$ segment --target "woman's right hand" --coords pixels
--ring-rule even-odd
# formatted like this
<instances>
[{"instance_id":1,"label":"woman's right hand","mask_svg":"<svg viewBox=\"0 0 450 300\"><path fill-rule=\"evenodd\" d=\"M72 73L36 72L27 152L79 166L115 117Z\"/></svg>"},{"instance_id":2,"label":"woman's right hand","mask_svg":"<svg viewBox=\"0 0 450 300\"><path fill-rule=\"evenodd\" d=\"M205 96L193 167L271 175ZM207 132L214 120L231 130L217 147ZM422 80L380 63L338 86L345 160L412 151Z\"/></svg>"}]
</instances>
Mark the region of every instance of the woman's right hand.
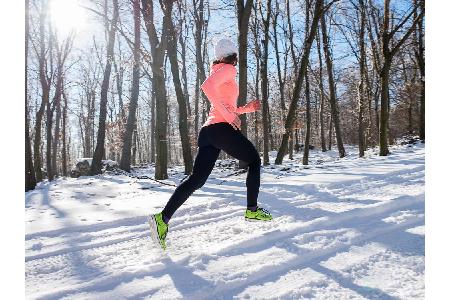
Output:
<instances>
[{"instance_id":1,"label":"woman's right hand","mask_svg":"<svg viewBox=\"0 0 450 300\"><path fill-rule=\"evenodd\" d=\"M256 111L260 110L261 106L261 102L259 100L255 99L248 103L247 104L246 106L252 109L254 110L252 111Z\"/></svg>"},{"instance_id":2,"label":"woman's right hand","mask_svg":"<svg viewBox=\"0 0 450 300\"><path fill-rule=\"evenodd\" d=\"M235 130L239 130L241 125L241 121L238 115L237 114L235 118L230 124Z\"/></svg>"}]
</instances>

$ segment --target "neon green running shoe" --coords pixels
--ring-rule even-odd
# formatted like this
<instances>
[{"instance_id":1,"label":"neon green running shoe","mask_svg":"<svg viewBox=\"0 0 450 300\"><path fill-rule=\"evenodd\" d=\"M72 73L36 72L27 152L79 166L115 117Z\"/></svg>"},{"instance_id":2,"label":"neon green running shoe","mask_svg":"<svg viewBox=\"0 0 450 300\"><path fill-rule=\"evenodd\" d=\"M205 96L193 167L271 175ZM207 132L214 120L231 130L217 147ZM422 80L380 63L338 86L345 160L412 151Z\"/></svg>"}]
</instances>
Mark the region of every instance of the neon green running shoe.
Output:
<instances>
[{"instance_id":1,"label":"neon green running shoe","mask_svg":"<svg viewBox=\"0 0 450 300\"><path fill-rule=\"evenodd\" d=\"M162 213L157 213L159 214L150 215L148 221L150 229L150 234L152 239L155 243L160 245L163 250L167 249L166 248L166 244L165 241L169 226L163 220Z\"/></svg>"},{"instance_id":2,"label":"neon green running shoe","mask_svg":"<svg viewBox=\"0 0 450 300\"><path fill-rule=\"evenodd\" d=\"M245 220L250 221L268 221L272 220L272 216L271 215L267 210L263 208L257 207L257 210L255 211L254 212L248 209L245 212Z\"/></svg>"}]
</instances>

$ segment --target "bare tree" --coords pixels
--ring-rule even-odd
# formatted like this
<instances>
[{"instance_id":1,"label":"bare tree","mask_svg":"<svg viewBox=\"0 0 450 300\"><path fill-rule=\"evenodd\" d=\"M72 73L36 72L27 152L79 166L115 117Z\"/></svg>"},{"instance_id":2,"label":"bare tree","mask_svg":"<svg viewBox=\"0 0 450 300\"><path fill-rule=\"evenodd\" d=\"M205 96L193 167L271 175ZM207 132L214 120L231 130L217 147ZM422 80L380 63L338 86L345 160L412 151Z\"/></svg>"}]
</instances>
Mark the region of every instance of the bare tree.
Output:
<instances>
[{"instance_id":1,"label":"bare tree","mask_svg":"<svg viewBox=\"0 0 450 300\"><path fill-rule=\"evenodd\" d=\"M247 100L248 79L247 78L247 55L248 41L249 21L252 9L253 4L253 0L236 0L237 11L238 27L238 45L239 51L238 55L239 75L239 94L237 102L237 106L242 106L246 104ZM240 114L241 122L241 131L245 136L247 133L247 123L246 114ZM241 168L245 165L241 160L239 163Z\"/></svg>"},{"instance_id":2,"label":"bare tree","mask_svg":"<svg viewBox=\"0 0 450 300\"><path fill-rule=\"evenodd\" d=\"M305 75L305 90L306 112L306 130L302 161L303 165L308 165L309 155L309 148L311 137L311 113L310 88L308 75L308 71L306 68ZM305 28L305 32L308 32L309 27L310 9L311 5L310 0L306 0L306 9ZM309 63L309 58L308 61Z\"/></svg>"},{"instance_id":3,"label":"bare tree","mask_svg":"<svg viewBox=\"0 0 450 300\"><path fill-rule=\"evenodd\" d=\"M204 46L204 42L206 39L206 31L208 23L208 19L205 19L204 12L205 5L204 0L193 0L193 16L195 27L194 37L195 47L196 71L196 86L194 98L194 107L195 111L194 122L194 131L196 136L198 135L199 127L199 98L202 97L203 103L206 103L208 111L210 107L209 101L205 97L205 96L200 90L200 85L206 78L205 68L204 53L206 50ZM210 3L207 3L208 8Z\"/></svg>"},{"instance_id":4,"label":"bare tree","mask_svg":"<svg viewBox=\"0 0 450 300\"><path fill-rule=\"evenodd\" d=\"M113 0L113 16L108 32L107 50L106 59L106 64L103 75L103 80L101 88L100 106L99 121L97 137L97 142L92 161L91 170L91 175L101 174L102 160L104 156L105 150L105 127L107 108L107 95L108 91L112 65L112 60L114 53L114 47L116 32L117 22L119 13L118 12L118 0Z\"/></svg>"},{"instance_id":5,"label":"bare tree","mask_svg":"<svg viewBox=\"0 0 450 300\"><path fill-rule=\"evenodd\" d=\"M395 38L395 34L404 26L407 21L411 19L418 7L419 6L413 6L410 13L405 16L401 21L394 26L393 22L391 20L390 0L384 0L384 12L381 39L381 50L382 62L380 70L381 86L381 103L379 137L380 156L385 156L389 154L388 143L389 111L389 94L390 72L394 56L400 49L400 48L414 31L416 25L422 17L424 11L421 11L412 22L411 26L397 41Z\"/></svg>"},{"instance_id":6,"label":"bare tree","mask_svg":"<svg viewBox=\"0 0 450 300\"><path fill-rule=\"evenodd\" d=\"M326 127L324 122L325 104L325 93L323 83L323 65L321 51L320 34L317 34L317 39L316 37L317 45L319 68L318 81L320 96L320 110L319 114L320 122L320 132L321 148L322 152L326 152L327 150L326 146L325 133L325 127Z\"/></svg>"},{"instance_id":7,"label":"bare tree","mask_svg":"<svg viewBox=\"0 0 450 300\"><path fill-rule=\"evenodd\" d=\"M63 88L62 94L64 101L63 113L62 118L62 156L61 154L62 160L62 172L63 176L67 176L67 166L68 162L67 157L68 149L67 140L67 126L68 114L67 116L68 108L68 103L67 96Z\"/></svg>"},{"instance_id":8,"label":"bare tree","mask_svg":"<svg viewBox=\"0 0 450 300\"><path fill-rule=\"evenodd\" d=\"M39 71L39 78L42 91L40 107L36 113L35 122L34 153L34 165L36 176L36 181L39 182L43 180L41 150L41 129L44 110L49 101L52 76L48 71L47 57L52 47L52 41L50 37L46 48L46 34L45 27L48 22L47 18L48 8L48 1L43 1L40 8L39 27L39 49L35 48L37 59L38 57Z\"/></svg>"},{"instance_id":9,"label":"bare tree","mask_svg":"<svg viewBox=\"0 0 450 300\"><path fill-rule=\"evenodd\" d=\"M271 14L271 0L267 0L266 9L266 17L262 19L263 26L264 38L262 41L262 47L263 47L261 63L261 80L262 102L262 112L263 134L264 143L263 146L263 165L269 165L269 158L268 154L269 148L269 114L268 91L269 86L268 81L268 54L269 34L269 30ZM262 16L262 10L260 5L260 12Z\"/></svg>"},{"instance_id":10,"label":"bare tree","mask_svg":"<svg viewBox=\"0 0 450 300\"><path fill-rule=\"evenodd\" d=\"M187 107L181 83L180 76L177 54L177 34L172 21L171 15L167 16L168 34L168 42L167 46L168 54L171 66L173 84L174 84L179 111L179 117L178 119L179 129L182 146L183 157L186 175L192 172L193 161L192 157L187 118ZM167 7L165 12L170 13L172 9ZM168 1L167 5L171 5Z\"/></svg>"},{"instance_id":11,"label":"bare tree","mask_svg":"<svg viewBox=\"0 0 450 300\"><path fill-rule=\"evenodd\" d=\"M168 123L167 108L167 100L164 69L165 52L167 45L167 31L168 19L171 15L173 0L166 1L160 0L160 5L164 15L162 28L161 39L158 38L154 22L154 11L153 0L142 0L143 15L145 26L150 42L151 47L153 80L152 85L155 95L155 115L156 119L155 126L155 142L156 156L155 179L164 179L168 178L167 171L167 157L168 153L167 144L167 127Z\"/></svg>"},{"instance_id":12,"label":"bare tree","mask_svg":"<svg viewBox=\"0 0 450 300\"><path fill-rule=\"evenodd\" d=\"M61 106L61 102L63 90L63 86L65 71L65 64L68 56L72 48L74 35L70 34L63 41L60 46L57 40L55 40L55 44L57 59L57 64L55 93L53 99L53 106L52 110L56 109L55 126L52 143L51 163L52 173L53 177L58 175L57 164L57 159L58 147L60 139Z\"/></svg>"},{"instance_id":13,"label":"bare tree","mask_svg":"<svg viewBox=\"0 0 450 300\"><path fill-rule=\"evenodd\" d=\"M131 94L125 133L123 137L122 156L121 154L120 168L128 172L130 171L131 150L133 133L135 137L138 131L135 131L136 115L136 111L138 103L139 93L140 65L140 48L141 44L140 39L140 0L133 0L133 9L134 31L133 60L133 69Z\"/></svg>"},{"instance_id":14,"label":"bare tree","mask_svg":"<svg viewBox=\"0 0 450 300\"><path fill-rule=\"evenodd\" d=\"M329 96L329 100L331 111L335 132L337 145L340 158L345 157L345 150L342 139L340 126L339 111L337 103L337 100L335 84L333 70L333 63L329 43L328 34L325 17L324 13L321 18L321 28L323 43L322 42L327 68L328 78Z\"/></svg>"},{"instance_id":15,"label":"bare tree","mask_svg":"<svg viewBox=\"0 0 450 300\"><path fill-rule=\"evenodd\" d=\"M295 121L295 115L297 110L298 102L302 84L305 77L308 63L309 59L310 50L316 34L319 22L320 17L324 12L323 0L316 0L313 14L312 23L309 31L305 40L304 47L299 69L297 73L296 79L293 91L292 98L289 108L285 123L283 137L277 155L275 162L277 164L281 164L287 149L288 139L291 134L293 125Z\"/></svg>"},{"instance_id":16,"label":"bare tree","mask_svg":"<svg viewBox=\"0 0 450 300\"><path fill-rule=\"evenodd\" d=\"M358 89L359 96L358 107L358 135L359 157L364 157L365 148L366 148L365 136L366 128L366 124L364 116L366 110L365 105L365 98L366 94L365 79L366 54L365 43L365 26L366 28L365 1L363 0L359 0L359 16L360 20L359 33L359 65L360 79Z\"/></svg>"}]
</instances>

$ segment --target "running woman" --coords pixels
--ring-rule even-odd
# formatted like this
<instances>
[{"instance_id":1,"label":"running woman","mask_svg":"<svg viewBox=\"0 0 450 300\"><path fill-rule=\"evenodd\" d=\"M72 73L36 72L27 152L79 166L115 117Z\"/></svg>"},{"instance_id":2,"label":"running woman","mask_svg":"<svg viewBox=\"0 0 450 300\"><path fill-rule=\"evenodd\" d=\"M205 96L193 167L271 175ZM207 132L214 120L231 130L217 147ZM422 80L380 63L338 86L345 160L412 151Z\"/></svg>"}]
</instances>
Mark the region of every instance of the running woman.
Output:
<instances>
[{"instance_id":1,"label":"running woman","mask_svg":"<svg viewBox=\"0 0 450 300\"><path fill-rule=\"evenodd\" d=\"M215 46L215 59L212 64L209 77L202 83L201 88L211 103L209 115L198 134L198 151L194 163L192 174L176 188L162 212L149 216L150 231L152 239L166 250L166 238L169 226L169 221L175 212L188 198L193 192L204 185L213 168L221 150L233 157L248 163L248 169L246 181L247 193L247 208L244 215L246 220L257 221L269 221L273 219L270 213L257 205L257 201L260 184L260 168L261 162L259 154L254 146L240 131L241 122L238 115L258 111L261 106L260 101L254 100L241 107L237 107L237 100L239 92L237 83L235 79L237 72L236 68L238 48L231 40L225 38L219 40Z\"/></svg>"}]
</instances>

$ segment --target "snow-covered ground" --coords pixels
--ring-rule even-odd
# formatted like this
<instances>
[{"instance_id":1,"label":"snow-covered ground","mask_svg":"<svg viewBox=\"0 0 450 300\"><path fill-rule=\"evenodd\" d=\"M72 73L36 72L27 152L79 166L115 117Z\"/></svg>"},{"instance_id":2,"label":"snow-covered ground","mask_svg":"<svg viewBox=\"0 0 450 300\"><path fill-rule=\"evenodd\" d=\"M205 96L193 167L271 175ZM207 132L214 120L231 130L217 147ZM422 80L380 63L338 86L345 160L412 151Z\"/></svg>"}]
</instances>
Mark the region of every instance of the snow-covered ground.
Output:
<instances>
[{"instance_id":1,"label":"snow-covered ground","mask_svg":"<svg viewBox=\"0 0 450 300\"><path fill-rule=\"evenodd\" d=\"M301 165L301 154L279 166L272 165L275 155L271 153L271 165L262 169L259 203L273 213L274 221L265 223L245 222L243 216L246 201L245 174L227 176L236 170L218 165L228 161L218 162L206 184L192 195L171 219L168 237L168 250L164 253L151 243L146 222L147 214L161 211L175 187L148 180L119 175L59 179L51 183L43 183L34 191L26 193L26 234L25 238L26 294L28 299L339 299L424 299L424 238L425 148L423 144L407 146L393 146L389 157L379 157L375 151L368 151L366 159L357 158L357 148L347 146L348 157L339 160L336 151L324 153L312 150L310 167ZM170 169L170 183L177 185L183 177L182 167ZM137 174L153 176L152 169L138 169Z\"/></svg>"}]
</instances>

